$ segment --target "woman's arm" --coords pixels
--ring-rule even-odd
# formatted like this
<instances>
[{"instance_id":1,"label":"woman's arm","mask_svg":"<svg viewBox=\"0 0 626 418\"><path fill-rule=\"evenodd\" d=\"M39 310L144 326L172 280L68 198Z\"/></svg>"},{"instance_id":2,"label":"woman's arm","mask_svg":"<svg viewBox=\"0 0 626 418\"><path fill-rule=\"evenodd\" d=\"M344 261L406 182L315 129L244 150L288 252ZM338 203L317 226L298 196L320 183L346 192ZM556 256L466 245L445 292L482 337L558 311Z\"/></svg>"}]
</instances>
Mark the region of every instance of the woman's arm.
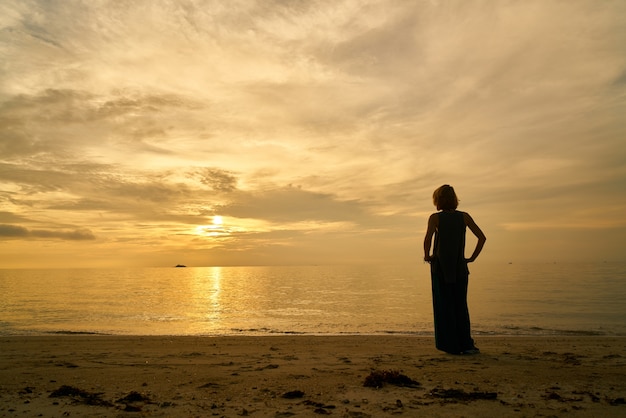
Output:
<instances>
[{"instance_id":1,"label":"woman's arm","mask_svg":"<svg viewBox=\"0 0 626 418\"><path fill-rule=\"evenodd\" d=\"M482 250L486 240L486 237L482 231L477 225L469 214L464 212L464 219L466 225L478 239L476 246L470 258L465 261L469 263L474 261L478 256Z\"/></svg>"},{"instance_id":2,"label":"woman's arm","mask_svg":"<svg viewBox=\"0 0 626 418\"><path fill-rule=\"evenodd\" d=\"M430 250L432 242L432 238L437 228L438 224L438 217L436 213L429 217L427 229L424 240L424 261L429 262L434 258L430 255Z\"/></svg>"}]
</instances>

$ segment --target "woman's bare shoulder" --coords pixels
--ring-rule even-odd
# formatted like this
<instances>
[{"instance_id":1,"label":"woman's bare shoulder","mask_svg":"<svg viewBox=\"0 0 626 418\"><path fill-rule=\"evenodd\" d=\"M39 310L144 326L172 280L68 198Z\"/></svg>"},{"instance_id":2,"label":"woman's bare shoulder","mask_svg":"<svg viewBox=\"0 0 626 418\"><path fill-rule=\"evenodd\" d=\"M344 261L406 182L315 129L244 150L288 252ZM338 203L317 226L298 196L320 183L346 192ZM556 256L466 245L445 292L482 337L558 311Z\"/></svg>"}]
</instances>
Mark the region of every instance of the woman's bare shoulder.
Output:
<instances>
[{"instance_id":1,"label":"woman's bare shoulder","mask_svg":"<svg viewBox=\"0 0 626 418\"><path fill-rule=\"evenodd\" d=\"M467 225L475 223L473 219L468 212L461 212L463 215L464 220L466 224Z\"/></svg>"}]
</instances>

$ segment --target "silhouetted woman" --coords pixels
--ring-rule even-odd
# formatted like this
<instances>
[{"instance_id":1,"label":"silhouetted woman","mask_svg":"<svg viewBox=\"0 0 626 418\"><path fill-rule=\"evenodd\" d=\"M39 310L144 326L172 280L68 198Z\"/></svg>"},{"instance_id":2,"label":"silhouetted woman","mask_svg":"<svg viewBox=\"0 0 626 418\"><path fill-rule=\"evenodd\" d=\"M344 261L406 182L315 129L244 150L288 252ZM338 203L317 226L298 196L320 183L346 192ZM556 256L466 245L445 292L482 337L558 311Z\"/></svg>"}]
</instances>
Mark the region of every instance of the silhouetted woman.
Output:
<instances>
[{"instance_id":1,"label":"silhouetted woman","mask_svg":"<svg viewBox=\"0 0 626 418\"><path fill-rule=\"evenodd\" d=\"M480 253L487 238L468 213L457 211L458 199L453 188L444 184L433 192L433 202L439 212L432 214L429 218L424 243L424 260L430 263L432 284L436 348L452 354L475 354L479 352L471 338L469 313L467 302L468 277L469 273L467 263L473 262ZM465 238L467 226L478 239L476 246L470 258L465 258ZM433 254L430 255L433 234L434 238Z\"/></svg>"}]
</instances>

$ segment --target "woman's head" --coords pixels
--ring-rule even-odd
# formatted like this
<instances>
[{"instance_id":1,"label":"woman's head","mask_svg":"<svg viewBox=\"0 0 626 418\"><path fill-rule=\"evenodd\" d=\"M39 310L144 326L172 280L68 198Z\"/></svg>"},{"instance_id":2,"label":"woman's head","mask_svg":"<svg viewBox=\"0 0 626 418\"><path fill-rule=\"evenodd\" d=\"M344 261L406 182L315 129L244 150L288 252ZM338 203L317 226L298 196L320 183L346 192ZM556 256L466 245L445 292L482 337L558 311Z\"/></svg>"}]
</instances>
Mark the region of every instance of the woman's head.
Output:
<instances>
[{"instance_id":1,"label":"woman's head","mask_svg":"<svg viewBox=\"0 0 626 418\"><path fill-rule=\"evenodd\" d=\"M433 194L433 202L438 210L455 210L458 206L458 199L454 190L451 186L446 184L436 189Z\"/></svg>"}]
</instances>

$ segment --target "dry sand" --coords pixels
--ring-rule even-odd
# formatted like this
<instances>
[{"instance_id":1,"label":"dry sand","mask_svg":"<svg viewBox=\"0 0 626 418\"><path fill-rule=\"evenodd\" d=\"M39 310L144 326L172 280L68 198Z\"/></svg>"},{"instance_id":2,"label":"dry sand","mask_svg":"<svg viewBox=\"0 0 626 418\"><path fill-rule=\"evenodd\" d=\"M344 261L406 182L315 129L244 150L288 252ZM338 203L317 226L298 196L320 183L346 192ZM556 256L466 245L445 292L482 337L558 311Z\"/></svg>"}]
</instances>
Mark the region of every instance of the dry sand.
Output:
<instances>
[{"instance_id":1,"label":"dry sand","mask_svg":"<svg viewBox=\"0 0 626 418\"><path fill-rule=\"evenodd\" d=\"M626 337L484 337L476 339L482 354L467 356L452 356L435 350L432 338L404 336L287 336L246 337L142 337L59 335L38 337L0 337L0 416L12 417L111 416L222 417L310 417L324 415L340 417L382 417L396 415L411 417L626 417ZM374 377L378 388L363 386Z\"/></svg>"}]
</instances>

